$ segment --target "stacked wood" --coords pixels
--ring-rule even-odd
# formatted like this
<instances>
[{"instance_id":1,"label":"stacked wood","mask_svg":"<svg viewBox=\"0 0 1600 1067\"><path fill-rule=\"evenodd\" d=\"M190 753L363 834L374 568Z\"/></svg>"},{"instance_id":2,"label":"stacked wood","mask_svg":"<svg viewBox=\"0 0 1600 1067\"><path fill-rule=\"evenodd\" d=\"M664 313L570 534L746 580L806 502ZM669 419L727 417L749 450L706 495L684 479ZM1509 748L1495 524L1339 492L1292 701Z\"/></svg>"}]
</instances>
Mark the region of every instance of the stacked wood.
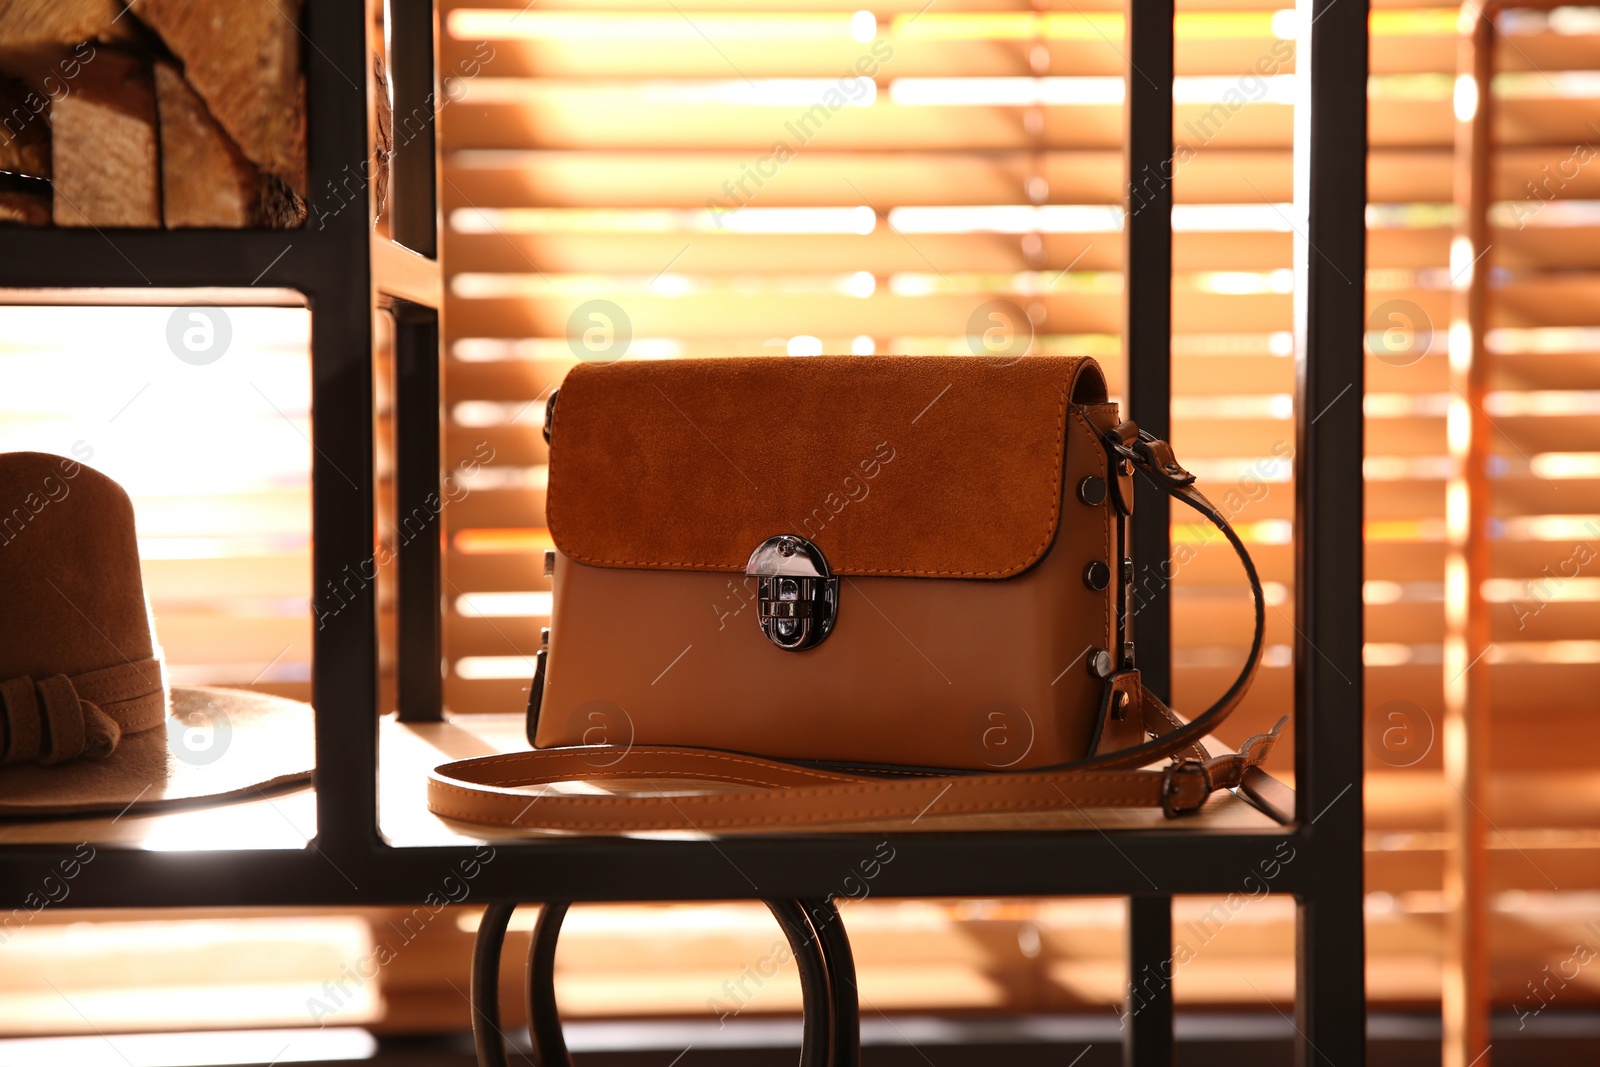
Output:
<instances>
[{"instance_id":1,"label":"stacked wood","mask_svg":"<svg viewBox=\"0 0 1600 1067\"><path fill-rule=\"evenodd\" d=\"M171 228L200 227L262 227L281 228L297 225L301 219L294 195L278 177L265 174L252 164L207 110L202 99L174 65L159 61L155 66L156 99L160 123L162 193L165 224Z\"/></svg>"},{"instance_id":2,"label":"stacked wood","mask_svg":"<svg viewBox=\"0 0 1600 1067\"><path fill-rule=\"evenodd\" d=\"M51 173L50 134L44 112L45 103L22 83L12 78L0 77L0 170L48 179Z\"/></svg>"},{"instance_id":3,"label":"stacked wood","mask_svg":"<svg viewBox=\"0 0 1600 1067\"><path fill-rule=\"evenodd\" d=\"M391 170L391 159L393 152L393 113L385 65L381 56L375 54L373 58L376 116L371 165L374 190L374 221L383 214L386 206Z\"/></svg>"},{"instance_id":4,"label":"stacked wood","mask_svg":"<svg viewBox=\"0 0 1600 1067\"><path fill-rule=\"evenodd\" d=\"M301 0L0 0L0 223L109 227L293 227L306 219L305 77L302 67Z\"/></svg>"},{"instance_id":5,"label":"stacked wood","mask_svg":"<svg viewBox=\"0 0 1600 1067\"><path fill-rule=\"evenodd\" d=\"M54 189L54 221L60 226L129 227L158 227L162 220L154 86L148 65L139 58L101 48L93 61L85 64L72 89L52 105Z\"/></svg>"},{"instance_id":6,"label":"stacked wood","mask_svg":"<svg viewBox=\"0 0 1600 1067\"><path fill-rule=\"evenodd\" d=\"M69 45L89 40L125 39L133 33L130 20L124 18L125 5L117 0L0 0L0 44L9 47L46 44Z\"/></svg>"},{"instance_id":7,"label":"stacked wood","mask_svg":"<svg viewBox=\"0 0 1600 1067\"><path fill-rule=\"evenodd\" d=\"M282 179L301 197L307 196L305 128L305 84L301 69L300 0L137 0L133 9L183 63L186 76L214 116L247 156L266 172Z\"/></svg>"},{"instance_id":8,"label":"stacked wood","mask_svg":"<svg viewBox=\"0 0 1600 1067\"><path fill-rule=\"evenodd\" d=\"M0 180L0 223L11 223L36 226L47 225L51 220L51 198L48 184L42 188L32 187L36 184L26 179L7 179Z\"/></svg>"}]
</instances>

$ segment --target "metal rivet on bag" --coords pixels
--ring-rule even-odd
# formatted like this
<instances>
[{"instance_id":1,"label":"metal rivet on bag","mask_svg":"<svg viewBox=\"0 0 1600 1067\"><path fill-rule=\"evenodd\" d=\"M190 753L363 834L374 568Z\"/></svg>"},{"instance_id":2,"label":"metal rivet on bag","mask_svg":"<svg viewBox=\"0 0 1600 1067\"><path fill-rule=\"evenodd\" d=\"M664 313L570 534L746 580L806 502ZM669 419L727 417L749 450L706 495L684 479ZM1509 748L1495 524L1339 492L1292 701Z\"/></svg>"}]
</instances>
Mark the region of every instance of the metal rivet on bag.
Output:
<instances>
[{"instance_id":1,"label":"metal rivet on bag","mask_svg":"<svg viewBox=\"0 0 1600 1067\"><path fill-rule=\"evenodd\" d=\"M1083 580L1085 585L1092 590L1099 591L1104 590L1109 584L1111 575L1108 565L1101 561L1095 561L1086 565L1083 571Z\"/></svg>"},{"instance_id":2,"label":"metal rivet on bag","mask_svg":"<svg viewBox=\"0 0 1600 1067\"><path fill-rule=\"evenodd\" d=\"M1091 475L1086 477L1078 484L1077 491L1078 498L1085 504L1092 506L1098 506L1106 500L1107 488L1106 482L1098 476Z\"/></svg>"},{"instance_id":3,"label":"metal rivet on bag","mask_svg":"<svg viewBox=\"0 0 1600 1067\"><path fill-rule=\"evenodd\" d=\"M1113 674L1113 663L1110 653L1103 649L1097 649L1088 657L1088 667L1091 675L1097 678L1103 679Z\"/></svg>"}]
</instances>

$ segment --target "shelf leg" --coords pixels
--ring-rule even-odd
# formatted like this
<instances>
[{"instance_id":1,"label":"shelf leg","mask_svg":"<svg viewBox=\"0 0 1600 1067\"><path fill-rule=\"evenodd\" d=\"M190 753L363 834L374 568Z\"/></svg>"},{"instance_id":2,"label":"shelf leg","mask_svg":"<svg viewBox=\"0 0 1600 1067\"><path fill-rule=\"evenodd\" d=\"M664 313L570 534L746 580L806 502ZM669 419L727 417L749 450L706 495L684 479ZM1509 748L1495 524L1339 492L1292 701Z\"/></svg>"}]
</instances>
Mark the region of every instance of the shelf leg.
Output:
<instances>
[{"instance_id":1,"label":"shelf leg","mask_svg":"<svg viewBox=\"0 0 1600 1067\"><path fill-rule=\"evenodd\" d=\"M861 1061L859 997L852 949L836 904L831 900L825 898L818 900L803 900L799 903L811 920L825 964L831 1004L832 1022L830 1067L858 1067Z\"/></svg>"},{"instance_id":2,"label":"shelf leg","mask_svg":"<svg viewBox=\"0 0 1600 1067\"><path fill-rule=\"evenodd\" d=\"M1122 1033L1125 1067L1172 1067L1174 1059L1172 975L1172 898L1168 896L1136 896L1129 898L1128 925L1128 961L1129 979Z\"/></svg>"},{"instance_id":3,"label":"shelf leg","mask_svg":"<svg viewBox=\"0 0 1600 1067\"><path fill-rule=\"evenodd\" d=\"M507 1067L507 1058L499 1006L499 973L503 942L516 903L497 902L489 905L481 919L474 948L470 978L470 1002L473 1014L472 1021L475 1048L479 1067Z\"/></svg>"},{"instance_id":4,"label":"shelf leg","mask_svg":"<svg viewBox=\"0 0 1600 1067\"><path fill-rule=\"evenodd\" d=\"M1359 870L1354 872L1355 885L1339 884L1339 879L1298 901L1296 928L1297 965L1295 1067L1360 1067L1365 1063L1366 1019L1363 997L1365 958L1364 953L1363 898Z\"/></svg>"},{"instance_id":5,"label":"shelf leg","mask_svg":"<svg viewBox=\"0 0 1600 1067\"><path fill-rule=\"evenodd\" d=\"M398 549L397 660L398 715L402 722L438 721L442 714L443 681L442 676L442 564L446 487L442 480L442 392L438 312L416 305L399 303L394 309L396 461L396 504Z\"/></svg>"},{"instance_id":6,"label":"shelf leg","mask_svg":"<svg viewBox=\"0 0 1600 1067\"><path fill-rule=\"evenodd\" d=\"M1369 6L1364 0L1300 0L1297 9L1294 199L1295 336L1296 340L1294 574L1295 795L1300 825L1293 862L1313 868L1298 902L1295 1062L1301 1066L1361 1067L1365 1060L1363 785L1363 606L1365 482L1363 476L1365 357L1364 353Z\"/></svg>"},{"instance_id":7,"label":"shelf leg","mask_svg":"<svg viewBox=\"0 0 1600 1067\"><path fill-rule=\"evenodd\" d=\"M388 0L386 20L394 114L394 145L391 186L391 232L397 242L427 257L438 257L438 157L435 120L440 98L440 76L438 68L437 14L433 0Z\"/></svg>"},{"instance_id":8,"label":"shelf leg","mask_svg":"<svg viewBox=\"0 0 1600 1067\"><path fill-rule=\"evenodd\" d=\"M1172 240L1171 217L1175 176L1173 128L1174 0L1125 0L1128 57L1125 120L1126 299L1124 341L1128 378L1127 415L1159 438L1171 440ZM1137 506L1132 520L1131 555L1134 571L1125 587L1125 610L1130 614L1129 637L1137 646L1137 664L1145 687L1166 701L1171 699L1170 650L1171 646L1170 539L1170 498L1143 486L1136 488Z\"/></svg>"}]
</instances>

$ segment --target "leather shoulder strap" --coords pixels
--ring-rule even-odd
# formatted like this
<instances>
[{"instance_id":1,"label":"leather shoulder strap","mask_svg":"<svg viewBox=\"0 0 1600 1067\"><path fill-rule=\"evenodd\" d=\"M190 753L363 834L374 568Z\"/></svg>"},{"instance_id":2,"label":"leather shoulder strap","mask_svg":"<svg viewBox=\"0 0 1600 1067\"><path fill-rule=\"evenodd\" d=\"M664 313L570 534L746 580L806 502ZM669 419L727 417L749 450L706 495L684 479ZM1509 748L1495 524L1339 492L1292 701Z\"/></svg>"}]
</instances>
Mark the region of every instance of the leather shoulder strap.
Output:
<instances>
[{"instance_id":1,"label":"leather shoulder strap","mask_svg":"<svg viewBox=\"0 0 1600 1067\"><path fill-rule=\"evenodd\" d=\"M436 814L479 824L585 833L675 830L700 832L800 828L907 820L911 827L924 815L997 814L1059 810L1063 808L1154 807L1171 816L1198 811L1215 790L1238 787L1249 769L1265 760L1282 726L1282 720L1273 731L1253 736L1236 753L1172 764L1162 770L1088 770L878 778L830 772L712 750L655 746L634 748L609 767L597 768L594 753L584 748L555 749L482 757L446 764L429 775L428 805Z\"/></svg>"},{"instance_id":2,"label":"leather shoulder strap","mask_svg":"<svg viewBox=\"0 0 1600 1067\"><path fill-rule=\"evenodd\" d=\"M1154 721L1164 722L1171 727L1143 744L1060 766L1105 769L1137 768L1188 749L1197 751L1197 758L1207 758L1201 739L1213 732L1239 705L1258 671L1264 648L1264 594L1256 567L1243 543L1223 513L1194 486L1195 476L1180 466L1168 444L1133 427L1133 445L1122 445L1118 436L1108 439L1109 446L1164 493L1196 510L1224 535L1243 566L1252 595L1254 615L1252 640L1244 665L1229 688L1206 710L1187 723L1151 693L1143 692L1147 730Z\"/></svg>"}]
</instances>

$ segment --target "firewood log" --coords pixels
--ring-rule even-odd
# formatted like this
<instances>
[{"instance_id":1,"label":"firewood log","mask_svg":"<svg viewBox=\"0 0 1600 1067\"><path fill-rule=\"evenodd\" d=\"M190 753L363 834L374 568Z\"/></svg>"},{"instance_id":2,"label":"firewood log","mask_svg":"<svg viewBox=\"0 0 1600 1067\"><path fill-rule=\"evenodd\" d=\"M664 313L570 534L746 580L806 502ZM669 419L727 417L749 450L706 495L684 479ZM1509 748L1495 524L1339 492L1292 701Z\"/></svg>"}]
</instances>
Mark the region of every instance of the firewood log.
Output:
<instances>
[{"instance_id":1,"label":"firewood log","mask_svg":"<svg viewBox=\"0 0 1600 1067\"><path fill-rule=\"evenodd\" d=\"M132 20L124 17L124 4L114 0L0 0L0 47L9 47L48 44L69 45L92 39L123 39L128 35Z\"/></svg>"},{"instance_id":2,"label":"firewood log","mask_svg":"<svg viewBox=\"0 0 1600 1067\"><path fill-rule=\"evenodd\" d=\"M48 183L41 179L19 177L14 175L0 175L0 224L17 224L33 226L48 226L52 220L51 195Z\"/></svg>"},{"instance_id":3,"label":"firewood log","mask_svg":"<svg viewBox=\"0 0 1600 1067\"><path fill-rule=\"evenodd\" d=\"M16 80L0 76L0 170L43 179L51 177L51 149L48 113L49 99Z\"/></svg>"},{"instance_id":4,"label":"firewood log","mask_svg":"<svg viewBox=\"0 0 1600 1067\"><path fill-rule=\"evenodd\" d=\"M290 227L303 220L303 208L278 178L264 174L248 160L216 120L176 66L163 61L155 65L155 82L160 131L163 213L168 228L213 227Z\"/></svg>"},{"instance_id":5,"label":"firewood log","mask_svg":"<svg viewBox=\"0 0 1600 1067\"><path fill-rule=\"evenodd\" d=\"M393 148L392 122L393 114L384 59L379 55L373 54L373 66L376 116L371 164L373 170L372 179L374 187L374 223L384 214L389 189Z\"/></svg>"},{"instance_id":6,"label":"firewood log","mask_svg":"<svg viewBox=\"0 0 1600 1067\"><path fill-rule=\"evenodd\" d=\"M143 60L101 46L73 82L72 91L56 99L52 107L54 192L54 220L61 226L150 227L161 226L161 211L155 98L150 70Z\"/></svg>"},{"instance_id":7,"label":"firewood log","mask_svg":"<svg viewBox=\"0 0 1600 1067\"><path fill-rule=\"evenodd\" d=\"M301 63L302 39L299 28L301 0L135 0L133 12L157 33L182 62L186 78L206 104L209 111L249 159L265 171L282 179L302 198L307 195L304 80Z\"/></svg>"}]
</instances>

